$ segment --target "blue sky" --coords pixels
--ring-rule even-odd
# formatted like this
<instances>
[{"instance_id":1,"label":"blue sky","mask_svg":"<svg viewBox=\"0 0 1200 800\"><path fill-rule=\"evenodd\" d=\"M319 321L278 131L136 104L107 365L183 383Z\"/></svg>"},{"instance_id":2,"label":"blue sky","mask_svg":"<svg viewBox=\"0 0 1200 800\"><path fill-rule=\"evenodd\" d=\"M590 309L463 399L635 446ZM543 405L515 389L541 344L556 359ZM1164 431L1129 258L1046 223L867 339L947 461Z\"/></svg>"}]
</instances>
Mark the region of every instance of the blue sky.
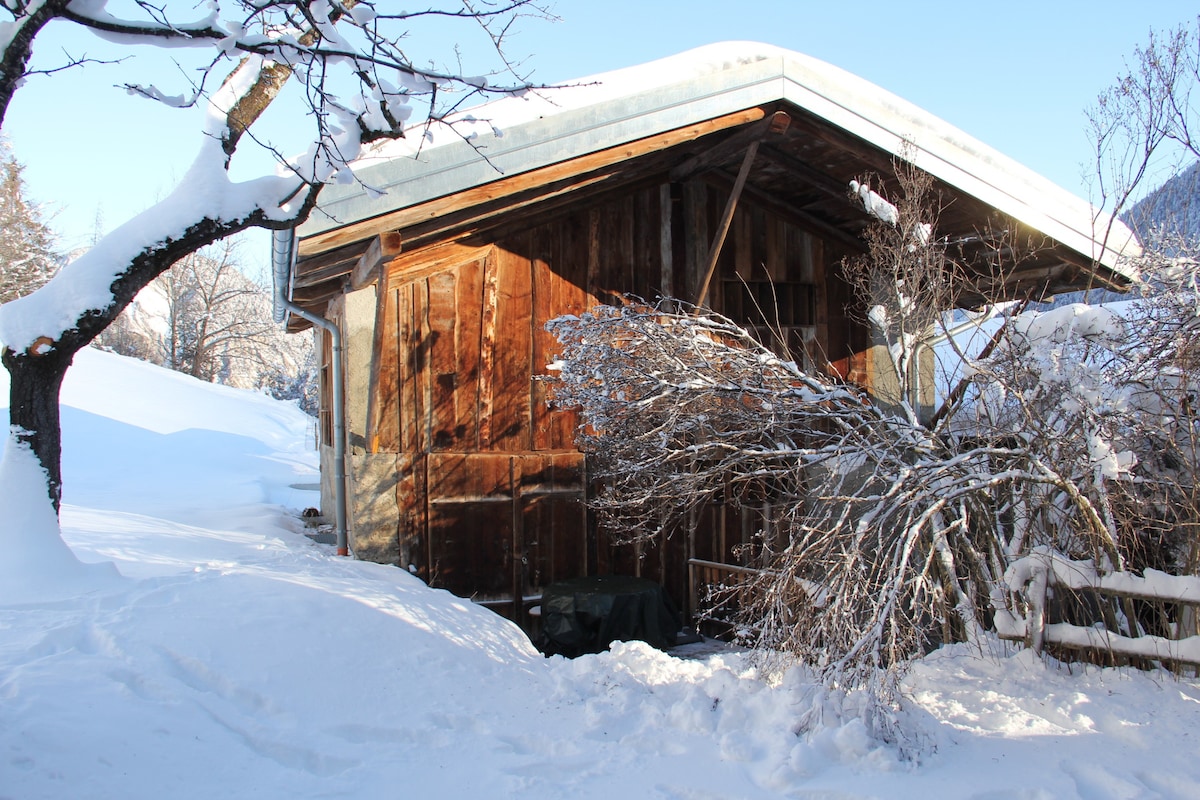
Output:
<instances>
[{"instance_id":1,"label":"blue sky","mask_svg":"<svg viewBox=\"0 0 1200 800\"><path fill-rule=\"evenodd\" d=\"M554 83L648 61L723 39L760 41L807 53L865 78L931 112L1083 197L1088 197L1092 158L1084 110L1113 80L1151 29L1164 30L1195 18L1195 0L1150 0L1121 2L1066 0L979 2L812 2L808 0L691 0L561 0L554 6L561 22L524 21L510 44L510 54L523 58L535 81ZM96 66L29 82L18 94L4 129L25 169L32 195L50 208L66 247L87 244L96 228L111 229L167 193L190 161L197 137L195 115L156 107L113 86L129 74L171 76L175 67L161 58L142 64L140 60L114 67ZM413 54L442 61L452 57L452 44L467 28L426 31L412 39ZM87 38L71 36L44 42L34 57L48 63L66 47L74 54L100 55L104 49Z\"/></svg>"}]
</instances>

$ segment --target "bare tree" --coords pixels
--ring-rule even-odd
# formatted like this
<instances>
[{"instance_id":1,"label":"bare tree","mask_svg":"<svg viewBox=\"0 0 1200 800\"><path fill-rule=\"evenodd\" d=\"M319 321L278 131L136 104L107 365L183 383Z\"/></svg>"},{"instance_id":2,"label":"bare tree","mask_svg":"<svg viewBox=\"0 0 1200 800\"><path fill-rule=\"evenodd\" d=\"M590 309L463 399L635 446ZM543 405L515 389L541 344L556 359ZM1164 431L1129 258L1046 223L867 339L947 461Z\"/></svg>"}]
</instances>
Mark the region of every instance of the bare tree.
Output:
<instances>
[{"instance_id":1,"label":"bare tree","mask_svg":"<svg viewBox=\"0 0 1200 800\"><path fill-rule=\"evenodd\" d=\"M1136 48L1127 68L1088 112L1090 133L1095 145L1095 168L1100 204L1130 218L1143 240L1144 255L1129 265L1139 274L1132 295L1136 300L1126 311L1127 336L1112 356L1120 385L1135 386L1139 414L1119 419L1131 456L1137 459L1134 481L1121 487L1112 528L1129 542L1134 565L1167 563L1170 569L1197 575L1196 529L1200 515L1195 497L1198 475L1195 408L1199 364L1196 359L1197 261L1200 257L1196 176L1200 174L1200 107L1194 92L1200 91L1200 16L1163 33L1151 31L1145 45ZM1152 204L1137 215L1133 202L1155 185L1183 177L1183 184L1170 194L1157 193Z\"/></svg>"},{"instance_id":2,"label":"bare tree","mask_svg":"<svg viewBox=\"0 0 1200 800\"><path fill-rule=\"evenodd\" d=\"M1146 46L1135 48L1132 63L1110 88L1100 95L1088 114L1090 134L1095 147L1097 195L1093 200L1099 209L1109 211L1114 218L1128 211L1141 192L1183 171L1200 157L1200 108L1191 92L1200 89L1200 16L1191 22L1164 33L1151 32Z\"/></svg>"},{"instance_id":3,"label":"bare tree","mask_svg":"<svg viewBox=\"0 0 1200 800\"><path fill-rule=\"evenodd\" d=\"M31 449L47 472L48 495L57 510L61 491L60 444L58 399L62 378L75 352L94 339L151 280L196 250L249 227L288 228L307 218L326 182L354 179L348 167L365 143L403 135L417 103L424 104L424 117L438 117L473 94L511 91L528 85L503 54L503 39L515 17L544 12L533 0L398 13L365 0L213 0L198 13L193 3L131 4L123 18L100 2L83 4L69 0L4 0L0 6L10 17L0 44L0 126L16 91L25 84L34 43L50 23L75 25L127 46L131 58L139 45L185 48L200 52L205 66L185 93L175 95L150 83L129 84L127 90L169 105L202 105L208 109L204 143L179 188L149 211L113 232L36 293L0 307L2 361L11 374L10 413L14 441ZM487 79L416 66L405 55L403 38L408 24L425 17L444 17L482 28L496 50L498 67L508 81L494 86ZM295 123L311 126L310 149L296 158L281 158L282 172L237 185L228 171L263 113L288 86L294 86L304 108Z\"/></svg>"},{"instance_id":4,"label":"bare tree","mask_svg":"<svg viewBox=\"0 0 1200 800\"><path fill-rule=\"evenodd\" d=\"M316 417L320 406L317 355L317 350L311 337L286 334L277 328L273 349L275 356L259 371L254 385L276 399L294 401L305 412Z\"/></svg>"},{"instance_id":5,"label":"bare tree","mask_svg":"<svg viewBox=\"0 0 1200 800\"><path fill-rule=\"evenodd\" d=\"M273 343L276 326L271 323L269 299L265 291L243 275L237 268L234 239L227 239L216 245L189 255L157 279L167 304L167 330L161 342L163 365L209 382L237 383L228 379L231 373L258 373L271 357L269 349Z\"/></svg>"},{"instance_id":6,"label":"bare tree","mask_svg":"<svg viewBox=\"0 0 1200 800\"><path fill-rule=\"evenodd\" d=\"M263 389L279 399L298 400L306 411L316 413L316 370L314 342L310 336L290 335L272 321L272 299L268 290L242 273L238 255L239 239L229 238L192 254L153 280L93 343L101 348L189 374L199 379L240 388Z\"/></svg>"}]
</instances>

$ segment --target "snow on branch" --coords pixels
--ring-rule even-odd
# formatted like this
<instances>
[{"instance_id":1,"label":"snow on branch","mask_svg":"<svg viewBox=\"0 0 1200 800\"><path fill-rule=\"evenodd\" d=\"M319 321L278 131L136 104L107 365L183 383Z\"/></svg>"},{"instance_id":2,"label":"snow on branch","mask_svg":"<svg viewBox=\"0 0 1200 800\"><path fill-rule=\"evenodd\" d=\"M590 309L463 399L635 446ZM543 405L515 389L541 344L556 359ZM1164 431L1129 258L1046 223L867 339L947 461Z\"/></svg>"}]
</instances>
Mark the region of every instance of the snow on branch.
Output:
<instances>
[{"instance_id":1,"label":"snow on branch","mask_svg":"<svg viewBox=\"0 0 1200 800\"><path fill-rule=\"evenodd\" d=\"M371 5L347 0L210 0L199 14L180 23L173 15L193 13L191 5L137 3L126 11L140 18L118 18L105 0L48 0L7 9L15 19L4 28L9 46L0 65L0 121L19 80L40 27L53 18L74 23L119 44L208 49L213 55L188 96L165 91L153 84L131 84L131 90L172 106L187 106L202 97L206 112L195 161L171 196L117 230L90 253L69 266L40 293L0 310L0 337L18 353L39 341L58 342L84 318L112 318L129 299L119 284L134 262L175 252L194 239L202 247L206 236L222 237L250 226L292 227L308 215L323 184L355 181L350 164L360 156L364 142L402 136L414 114L411 99L457 83L472 92L507 93L511 88L489 86L488 79L420 69L408 62L399 46L404 32L386 28L387 17L376 14ZM297 85L301 105L298 119L313 127L309 147L295 156L279 156L279 173L244 182L232 181L228 172L239 145L265 111L288 85ZM486 18L507 18L535 7L524 1L485 11ZM232 69L213 91L204 89L209 73L224 66ZM430 98L429 114L438 113ZM527 88L518 78L513 88ZM170 262L155 265L161 272Z\"/></svg>"},{"instance_id":2,"label":"snow on branch","mask_svg":"<svg viewBox=\"0 0 1200 800\"><path fill-rule=\"evenodd\" d=\"M597 470L612 483L605 495L606 510L625 519L622 530L635 537L657 529L665 512L678 513L725 489L727 480L755 482L771 474L788 475L803 463L830 459L819 424L837 407L856 425L878 413L858 392L846 386L822 382L758 344L746 330L715 314L686 315L633 302L620 307L598 306L586 315L556 318L546 326L565 347L557 378L551 382L552 402L558 407L581 407L585 424L580 445L597 456ZM705 463L712 468L693 472L692 464ZM764 437L764 420L773 434Z\"/></svg>"},{"instance_id":3,"label":"snow on branch","mask_svg":"<svg viewBox=\"0 0 1200 800\"><path fill-rule=\"evenodd\" d=\"M186 240L199 221L211 220L214 231L232 233L256 223L264 224L273 219L287 219L291 211L288 199L303 185L293 177L267 177L240 184L230 181L224 167L224 156L218 143L209 140L175 190L158 204L113 231L85 253L63 267L47 284L36 292L0 306L0 342L17 353L29 349L37 341L57 342L89 316L107 312L117 299L113 290L136 262L160 250L171 252L172 244ZM170 259L166 267L187 253L183 252Z\"/></svg>"},{"instance_id":4,"label":"snow on branch","mask_svg":"<svg viewBox=\"0 0 1200 800\"><path fill-rule=\"evenodd\" d=\"M870 188L867 184L852 179L849 184L850 192L859 199L867 213L886 224L894 226L899 222L899 212L897 207Z\"/></svg>"}]
</instances>

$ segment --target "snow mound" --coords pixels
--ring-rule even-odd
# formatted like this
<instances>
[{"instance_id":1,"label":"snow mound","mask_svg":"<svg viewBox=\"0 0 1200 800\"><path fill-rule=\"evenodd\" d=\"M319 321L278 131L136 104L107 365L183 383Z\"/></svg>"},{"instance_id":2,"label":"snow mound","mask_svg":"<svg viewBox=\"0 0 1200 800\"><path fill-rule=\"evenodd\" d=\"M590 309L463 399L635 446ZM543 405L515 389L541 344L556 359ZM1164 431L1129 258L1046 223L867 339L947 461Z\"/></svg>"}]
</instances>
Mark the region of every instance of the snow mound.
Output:
<instances>
[{"instance_id":1,"label":"snow mound","mask_svg":"<svg viewBox=\"0 0 1200 800\"><path fill-rule=\"evenodd\" d=\"M46 473L28 445L9 439L0 459L0 485L11 500L0 513L0 551L5 555L0 560L0 603L11 605L41 602L76 596L116 582L117 574L110 564L85 564L79 561L59 535L56 515L46 490Z\"/></svg>"},{"instance_id":2,"label":"snow mound","mask_svg":"<svg viewBox=\"0 0 1200 800\"><path fill-rule=\"evenodd\" d=\"M893 748L870 737L852 698L818 691L801 668L767 682L736 652L687 661L634 642L573 661L541 657L516 627L481 607L426 585L395 567L342 559L307 538L294 510L316 503L309 420L292 406L249 393L226 390L108 354L85 350L68 375L65 394L63 546L54 573L26 577L27 595L0 598L0 797L181 798L243 797L654 798L1191 798L1200 796L1200 767L1186 743L1200 738L1200 689L1193 683L1109 669L1070 674L1015 650L982 655L961 647L942 650L918 664L906 681L910 698L896 718L937 745L918 763L900 761ZM40 489L28 450L8 447L0 478L34 497ZM48 504L29 503L26 531L49 525ZM96 580L92 561L111 561L123 576ZM54 597L38 596L36 584L60 577ZM11 547L34 546L7 526ZM0 581L20 580L7 566L0 558Z\"/></svg>"}]
</instances>

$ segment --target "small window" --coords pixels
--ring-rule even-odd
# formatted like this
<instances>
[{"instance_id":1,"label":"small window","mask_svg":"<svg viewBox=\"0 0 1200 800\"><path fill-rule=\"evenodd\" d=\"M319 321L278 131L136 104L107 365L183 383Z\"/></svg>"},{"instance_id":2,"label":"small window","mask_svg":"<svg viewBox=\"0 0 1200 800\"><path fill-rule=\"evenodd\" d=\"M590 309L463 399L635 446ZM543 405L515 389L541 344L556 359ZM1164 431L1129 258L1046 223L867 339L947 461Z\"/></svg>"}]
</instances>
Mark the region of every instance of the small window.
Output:
<instances>
[{"instance_id":1,"label":"small window","mask_svg":"<svg viewBox=\"0 0 1200 800\"><path fill-rule=\"evenodd\" d=\"M781 356L794 360L804 369L812 369L816 359L816 291L812 283L788 282L725 280L723 286L724 314L735 322L746 327L758 340Z\"/></svg>"}]
</instances>

